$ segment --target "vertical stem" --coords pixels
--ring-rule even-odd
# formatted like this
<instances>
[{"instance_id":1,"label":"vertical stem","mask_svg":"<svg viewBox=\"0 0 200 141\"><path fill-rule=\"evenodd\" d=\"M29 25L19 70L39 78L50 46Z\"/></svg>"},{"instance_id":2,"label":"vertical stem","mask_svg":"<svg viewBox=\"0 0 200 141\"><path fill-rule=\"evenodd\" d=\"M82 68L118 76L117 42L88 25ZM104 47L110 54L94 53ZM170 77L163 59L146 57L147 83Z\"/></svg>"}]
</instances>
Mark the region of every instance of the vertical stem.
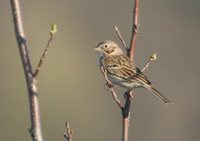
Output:
<instances>
[{"instance_id":1,"label":"vertical stem","mask_svg":"<svg viewBox=\"0 0 200 141\"><path fill-rule=\"evenodd\" d=\"M127 117L122 119L123 128L122 131L123 129L122 136L122 141L128 141L128 132L129 120L129 116Z\"/></svg>"},{"instance_id":2,"label":"vertical stem","mask_svg":"<svg viewBox=\"0 0 200 141\"><path fill-rule=\"evenodd\" d=\"M139 21L138 23L139 9L139 0L135 0L134 4L133 13L133 18L132 33L131 38L130 47L127 53L127 54L130 58L132 60L134 59L134 55L136 43L136 39L138 26L139 24L138 25Z\"/></svg>"},{"instance_id":3,"label":"vertical stem","mask_svg":"<svg viewBox=\"0 0 200 141\"><path fill-rule=\"evenodd\" d=\"M15 32L16 37L20 54L23 67L26 80L27 87L29 100L30 114L31 126L29 130L33 141L43 141L42 133L41 130L41 125L39 107L39 103L37 94L37 90L36 81L33 75L33 72L27 48L26 39L25 34L23 29L23 25L20 7L19 0L10 0L11 4L13 20Z\"/></svg>"},{"instance_id":4,"label":"vertical stem","mask_svg":"<svg viewBox=\"0 0 200 141\"><path fill-rule=\"evenodd\" d=\"M127 56L132 60L134 59L134 55L136 43L136 38L138 26L139 7L139 0L134 0L133 17L132 33L131 38L130 46L128 50L127 51ZM129 123L130 113L131 97L132 99L131 93L132 92L128 91L127 92L126 91L124 95L126 99L126 101L124 107L122 109L122 115L123 119L122 120L123 128L122 137L122 141L128 141L128 137Z\"/></svg>"},{"instance_id":5,"label":"vertical stem","mask_svg":"<svg viewBox=\"0 0 200 141\"><path fill-rule=\"evenodd\" d=\"M128 135L129 127L130 111L131 102L132 96L130 91L126 91L128 92L125 92L124 96L126 100L124 106L121 110L122 110L122 127L123 125L122 131L123 129L122 134L122 141L128 141Z\"/></svg>"}]
</instances>

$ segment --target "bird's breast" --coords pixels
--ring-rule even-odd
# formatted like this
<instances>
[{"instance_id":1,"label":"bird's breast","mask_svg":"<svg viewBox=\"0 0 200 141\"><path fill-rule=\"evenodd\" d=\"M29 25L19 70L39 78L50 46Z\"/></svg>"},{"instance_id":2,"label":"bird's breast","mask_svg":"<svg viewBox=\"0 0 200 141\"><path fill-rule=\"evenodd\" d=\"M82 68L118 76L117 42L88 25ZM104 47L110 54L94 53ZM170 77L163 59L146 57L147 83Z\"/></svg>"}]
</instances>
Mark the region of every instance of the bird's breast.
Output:
<instances>
[{"instance_id":1,"label":"bird's breast","mask_svg":"<svg viewBox=\"0 0 200 141\"><path fill-rule=\"evenodd\" d=\"M128 80L124 78L122 78L118 76L111 74L107 74L108 78L114 85L118 85L125 88L131 89L139 87L141 87L141 83L138 83L140 82L133 80L135 79Z\"/></svg>"}]
</instances>

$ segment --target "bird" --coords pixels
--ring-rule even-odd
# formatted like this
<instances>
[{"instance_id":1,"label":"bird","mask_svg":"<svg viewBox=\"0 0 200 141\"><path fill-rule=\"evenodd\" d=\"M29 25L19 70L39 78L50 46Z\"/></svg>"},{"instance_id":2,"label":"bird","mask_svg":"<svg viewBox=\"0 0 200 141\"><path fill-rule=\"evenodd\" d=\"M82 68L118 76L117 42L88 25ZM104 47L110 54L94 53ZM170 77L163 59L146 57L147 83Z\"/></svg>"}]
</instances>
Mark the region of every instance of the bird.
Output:
<instances>
[{"instance_id":1,"label":"bird","mask_svg":"<svg viewBox=\"0 0 200 141\"><path fill-rule=\"evenodd\" d=\"M110 40L106 40L100 43L93 49L99 53L99 67L103 70L104 76L107 82L110 86L114 86L117 85L125 88L129 91L131 92L134 88L138 88L141 87L146 89L150 91L163 101L163 102L167 104L172 104L172 102L158 91L159 90L155 89L151 82L148 80L147 76L143 74L143 73L134 63L123 51L118 45L116 42Z\"/></svg>"}]
</instances>

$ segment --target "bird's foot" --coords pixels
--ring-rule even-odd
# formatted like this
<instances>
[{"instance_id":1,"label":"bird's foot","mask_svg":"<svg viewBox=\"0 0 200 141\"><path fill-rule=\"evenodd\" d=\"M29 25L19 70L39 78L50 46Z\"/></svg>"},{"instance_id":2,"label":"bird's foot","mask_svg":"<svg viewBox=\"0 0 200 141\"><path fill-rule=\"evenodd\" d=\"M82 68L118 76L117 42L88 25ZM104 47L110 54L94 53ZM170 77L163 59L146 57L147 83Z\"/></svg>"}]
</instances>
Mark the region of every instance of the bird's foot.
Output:
<instances>
[{"instance_id":1,"label":"bird's foot","mask_svg":"<svg viewBox=\"0 0 200 141\"><path fill-rule=\"evenodd\" d=\"M132 91L126 91L124 95L124 98L128 98L133 99L133 95Z\"/></svg>"},{"instance_id":2,"label":"bird's foot","mask_svg":"<svg viewBox=\"0 0 200 141\"><path fill-rule=\"evenodd\" d=\"M114 87L114 85L112 83L108 82L105 84L105 88L108 89L110 89Z\"/></svg>"}]
</instances>

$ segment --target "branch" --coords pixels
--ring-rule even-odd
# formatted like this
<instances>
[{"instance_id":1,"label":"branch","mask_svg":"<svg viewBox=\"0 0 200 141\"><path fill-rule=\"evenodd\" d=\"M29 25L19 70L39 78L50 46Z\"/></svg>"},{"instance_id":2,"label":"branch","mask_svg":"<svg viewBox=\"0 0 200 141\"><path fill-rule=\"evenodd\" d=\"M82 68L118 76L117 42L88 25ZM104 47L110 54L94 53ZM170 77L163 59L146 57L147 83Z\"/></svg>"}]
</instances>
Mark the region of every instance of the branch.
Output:
<instances>
[{"instance_id":1,"label":"branch","mask_svg":"<svg viewBox=\"0 0 200 141\"><path fill-rule=\"evenodd\" d=\"M127 56L133 61L134 57L134 53L136 44L136 40L137 32L139 24L138 25L139 9L139 0L135 0L134 2L133 15L133 19L132 32L130 46L127 52ZM130 116L130 108L132 96L131 91L128 91L124 94L126 101L124 105L124 108L122 110L122 115L123 119L122 120L123 128L122 137L122 141L128 141L129 122Z\"/></svg>"},{"instance_id":2,"label":"branch","mask_svg":"<svg viewBox=\"0 0 200 141\"><path fill-rule=\"evenodd\" d=\"M116 94L112 86L108 90L111 92L114 100L117 104L120 109L121 109L122 115L122 122L123 128L122 137L122 141L128 141L128 136L130 113L131 99L133 98L131 92L132 91L126 91L124 95L125 99L126 99L124 105L122 105L119 99L118 99ZM138 25L139 9L139 0L134 0L133 17L132 33L131 38L130 47L128 48L125 42L125 41L122 36L117 27L117 26L114 27L117 34L119 38L127 52L127 56L133 61L134 57L134 53L136 44L136 39L139 23ZM109 84L106 76L106 72L104 72L104 78L107 82ZM150 62L150 60L145 66L143 69L144 70L147 68Z\"/></svg>"},{"instance_id":3,"label":"branch","mask_svg":"<svg viewBox=\"0 0 200 141\"><path fill-rule=\"evenodd\" d=\"M139 10L139 0L135 0L134 4L133 13L133 19L132 32L130 46L128 50L128 54L127 52L128 57L132 60L134 59L134 55L136 43L136 39L139 23L138 24Z\"/></svg>"},{"instance_id":4,"label":"branch","mask_svg":"<svg viewBox=\"0 0 200 141\"><path fill-rule=\"evenodd\" d=\"M129 124L130 114L130 110L132 95L130 91L125 92L124 96L126 100L123 106L120 101L117 96L117 95L114 90L113 87L110 87L108 90L110 91L113 97L113 99L116 103L120 109L122 114L122 127L123 125L122 132L122 141L128 141L128 134Z\"/></svg>"},{"instance_id":5,"label":"branch","mask_svg":"<svg viewBox=\"0 0 200 141\"><path fill-rule=\"evenodd\" d=\"M122 133L122 141L128 141L128 132L130 113L130 108L132 96L131 91L129 91L125 92L124 96L126 100L124 105L122 105L115 92L112 84L108 79L106 73L107 73L101 66L100 69L104 76L104 78L107 84L106 83L106 88L108 88L107 91L108 89L111 93L113 97L113 99L116 103L120 109L122 114L122 126L123 124Z\"/></svg>"},{"instance_id":6,"label":"branch","mask_svg":"<svg viewBox=\"0 0 200 141\"><path fill-rule=\"evenodd\" d=\"M122 36L117 26L114 27L114 28L119 38L123 45L127 52L128 49L128 46L126 45L125 41Z\"/></svg>"},{"instance_id":7,"label":"branch","mask_svg":"<svg viewBox=\"0 0 200 141\"><path fill-rule=\"evenodd\" d=\"M128 136L130 117L130 110L132 95L130 91L126 91L128 92L125 92L124 96L126 100L123 108L122 109L122 124L123 126L122 131L123 129L122 136L122 141L128 141Z\"/></svg>"},{"instance_id":8,"label":"branch","mask_svg":"<svg viewBox=\"0 0 200 141\"><path fill-rule=\"evenodd\" d=\"M64 134L64 138L68 141L72 141L72 138L73 132L70 127L68 122L65 122L66 132Z\"/></svg>"},{"instance_id":9,"label":"branch","mask_svg":"<svg viewBox=\"0 0 200 141\"><path fill-rule=\"evenodd\" d=\"M30 110L30 114L31 126L29 130L33 141L43 141L42 133L41 128L41 122L39 108L38 96L36 81L34 77L33 76L33 72L27 48L29 48L27 46L25 34L24 32L22 19L20 7L19 0L10 0L11 4L13 20L15 32L15 34L17 41L20 54L23 67L26 80L27 87L28 91L29 102Z\"/></svg>"},{"instance_id":10,"label":"branch","mask_svg":"<svg viewBox=\"0 0 200 141\"><path fill-rule=\"evenodd\" d=\"M43 52L43 53L40 59L38 64L34 73L34 77L38 77L37 76L41 67L48 52L49 47L50 47L53 40L54 35L57 31L57 29L56 24L52 24L52 26L50 32L50 36L44 51Z\"/></svg>"},{"instance_id":11,"label":"branch","mask_svg":"<svg viewBox=\"0 0 200 141\"><path fill-rule=\"evenodd\" d=\"M113 99L121 110L123 109L123 106L117 96L117 95L114 90L113 87L110 87L109 90L111 93L113 97Z\"/></svg>"},{"instance_id":12,"label":"branch","mask_svg":"<svg viewBox=\"0 0 200 141\"><path fill-rule=\"evenodd\" d=\"M144 72L149 66L151 62L156 60L157 58L156 53L152 54L154 55L151 55L148 61L142 69L141 72Z\"/></svg>"}]
</instances>

